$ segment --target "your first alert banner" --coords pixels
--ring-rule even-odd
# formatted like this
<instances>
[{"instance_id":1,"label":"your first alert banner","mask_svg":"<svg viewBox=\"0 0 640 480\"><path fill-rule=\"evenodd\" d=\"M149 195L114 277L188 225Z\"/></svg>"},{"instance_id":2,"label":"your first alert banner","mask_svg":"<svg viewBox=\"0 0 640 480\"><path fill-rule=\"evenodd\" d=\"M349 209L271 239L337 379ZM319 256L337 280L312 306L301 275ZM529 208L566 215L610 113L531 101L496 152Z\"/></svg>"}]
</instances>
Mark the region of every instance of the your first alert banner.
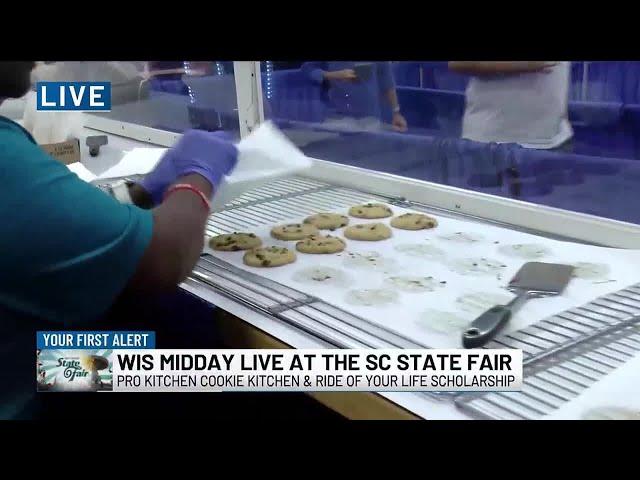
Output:
<instances>
[{"instance_id":1,"label":"your first alert banner","mask_svg":"<svg viewBox=\"0 0 640 480\"><path fill-rule=\"evenodd\" d=\"M513 349L495 350L376 349L254 350L169 350L156 348L154 332L41 331L37 333L36 370L38 391L191 392L254 391L441 391L518 391L522 384L522 351Z\"/></svg>"}]
</instances>

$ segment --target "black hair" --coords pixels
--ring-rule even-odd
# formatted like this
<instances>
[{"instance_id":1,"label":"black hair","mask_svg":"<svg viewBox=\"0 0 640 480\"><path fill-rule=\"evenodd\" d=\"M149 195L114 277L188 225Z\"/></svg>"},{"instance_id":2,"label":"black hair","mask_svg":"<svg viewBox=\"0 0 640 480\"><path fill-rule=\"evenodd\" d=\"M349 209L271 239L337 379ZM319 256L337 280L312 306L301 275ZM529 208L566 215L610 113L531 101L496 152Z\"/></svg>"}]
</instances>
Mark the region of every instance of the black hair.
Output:
<instances>
[{"instance_id":1,"label":"black hair","mask_svg":"<svg viewBox=\"0 0 640 480\"><path fill-rule=\"evenodd\" d=\"M37 63L33 62L11 61L0 61L0 98L19 98L25 95L29 90L31 86L31 72Z\"/></svg>"}]
</instances>

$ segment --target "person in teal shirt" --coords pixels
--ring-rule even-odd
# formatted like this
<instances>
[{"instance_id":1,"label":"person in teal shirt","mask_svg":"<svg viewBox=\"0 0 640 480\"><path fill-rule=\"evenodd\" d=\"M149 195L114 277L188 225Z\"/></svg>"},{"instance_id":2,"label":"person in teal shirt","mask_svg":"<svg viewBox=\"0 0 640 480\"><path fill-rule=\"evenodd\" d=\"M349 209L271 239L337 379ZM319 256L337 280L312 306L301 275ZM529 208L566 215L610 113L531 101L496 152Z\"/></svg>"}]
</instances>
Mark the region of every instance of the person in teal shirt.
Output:
<instances>
[{"instance_id":1,"label":"person in teal shirt","mask_svg":"<svg viewBox=\"0 0 640 480\"><path fill-rule=\"evenodd\" d=\"M30 418L36 389L35 330L72 329L92 324L121 298L137 294L169 291L186 278L196 263L203 248L205 223L209 214L207 202L224 176L234 168L237 158L236 147L218 135L199 131L186 132L175 146L166 153L155 169L140 182L126 185L124 198L119 200L98 188L83 181L39 147L29 133L13 121L0 116L0 216L2 223L0 244L0 418ZM0 62L0 99L22 97L30 87L30 74L36 62Z\"/></svg>"}]
</instances>

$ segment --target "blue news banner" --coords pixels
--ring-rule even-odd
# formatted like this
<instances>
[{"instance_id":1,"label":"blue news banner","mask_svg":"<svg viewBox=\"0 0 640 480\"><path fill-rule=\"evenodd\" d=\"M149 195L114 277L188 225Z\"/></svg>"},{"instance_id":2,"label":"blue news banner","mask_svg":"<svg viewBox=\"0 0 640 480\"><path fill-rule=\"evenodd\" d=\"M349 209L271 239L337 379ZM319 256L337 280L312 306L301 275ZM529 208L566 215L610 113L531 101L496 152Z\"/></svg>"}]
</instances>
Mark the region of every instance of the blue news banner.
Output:
<instances>
[{"instance_id":1,"label":"blue news banner","mask_svg":"<svg viewBox=\"0 0 640 480\"><path fill-rule=\"evenodd\" d=\"M36 82L36 110L41 111L59 111L106 112L111 110L111 82Z\"/></svg>"},{"instance_id":2,"label":"blue news banner","mask_svg":"<svg viewBox=\"0 0 640 480\"><path fill-rule=\"evenodd\" d=\"M113 387L112 376L112 354L115 349L155 349L155 331L38 331L37 338L36 366L37 370L37 391L111 391Z\"/></svg>"}]
</instances>

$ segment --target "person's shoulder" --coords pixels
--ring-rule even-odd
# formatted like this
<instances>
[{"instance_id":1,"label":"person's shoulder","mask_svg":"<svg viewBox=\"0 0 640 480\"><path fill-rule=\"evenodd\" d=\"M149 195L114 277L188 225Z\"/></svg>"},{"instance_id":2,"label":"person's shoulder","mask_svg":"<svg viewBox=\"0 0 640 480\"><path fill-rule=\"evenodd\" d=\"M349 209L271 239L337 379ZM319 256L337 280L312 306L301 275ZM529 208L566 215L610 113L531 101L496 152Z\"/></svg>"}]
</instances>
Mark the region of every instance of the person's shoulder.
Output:
<instances>
[{"instance_id":1,"label":"person's shoulder","mask_svg":"<svg viewBox=\"0 0 640 480\"><path fill-rule=\"evenodd\" d=\"M0 116L0 154L3 160L8 156L30 152L34 154L44 153L38 146L30 135L25 129L15 122Z\"/></svg>"},{"instance_id":2,"label":"person's shoulder","mask_svg":"<svg viewBox=\"0 0 640 480\"><path fill-rule=\"evenodd\" d=\"M13 120L4 116L0 115L0 133L12 133L23 136L28 139L30 138L30 135L20 124Z\"/></svg>"},{"instance_id":3,"label":"person's shoulder","mask_svg":"<svg viewBox=\"0 0 640 480\"><path fill-rule=\"evenodd\" d=\"M69 170L63 165L48 154L36 143L27 131L17 124L13 122L0 119L0 164L4 173L9 176L16 175L21 177L25 175L35 174L39 171L41 173L43 169L51 173L65 173Z\"/></svg>"}]
</instances>

